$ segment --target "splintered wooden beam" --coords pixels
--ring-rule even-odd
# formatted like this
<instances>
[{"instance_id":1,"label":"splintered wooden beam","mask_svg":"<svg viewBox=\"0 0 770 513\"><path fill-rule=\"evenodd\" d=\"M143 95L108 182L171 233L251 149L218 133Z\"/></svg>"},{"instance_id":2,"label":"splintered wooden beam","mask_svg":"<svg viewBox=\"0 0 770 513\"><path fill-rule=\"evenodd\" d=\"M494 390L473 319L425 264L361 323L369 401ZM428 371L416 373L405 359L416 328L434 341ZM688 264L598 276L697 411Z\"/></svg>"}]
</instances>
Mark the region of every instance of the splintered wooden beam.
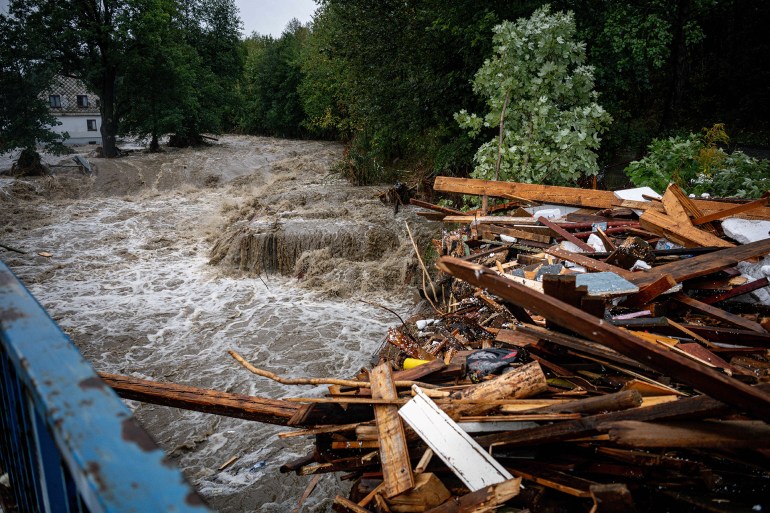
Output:
<instances>
[{"instance_id":1,"label":"splintered wooden beam","mask_svg":"<svg viewBox=\"0 0 770 513\"><path fill-rule=\"evenodd\" d=\"M678 285L670 274L664 274L654 281L640 287L639 292L628 297L621 305L625 307L633 308L642 306L652 301L673 287Z\"/></svg>"},{"instance_id":2,"label":"splintered wooden beam","mask_svg":"<svg viewBox=\"0 0 770 513\"><path fill-rule=\"evenodd\" d=\"M594 248L576 237L561 227L543 217L539 217L538 220L542 225L546 226L559 236L574 244L585 251L591 253L596 252Z\"/></svg>"},{"instance_id":3,"label":"splintered wooden beam","mask_svg":"<svg viewBox=\"0 0 770 513\"><path fill-rule=\"evenodd\" d=\"M642 361L648 366L736 407L750 413L763 420L770 420L770 395L682 356L658 347L560 300L546 296L502 277L485 267L449 257L442 257L437 264L440 269L475 286L484 288L506 300L544 317L555 324L575 332L589 339L614 349L624 355Z\"/></svg>"},{"instance_id":4,"label":"splintered wooden beam","mask_svg":"<svg viewBox=\"0 0 770 513\"><path fill-rule=\"evenodd\" d=\"M673 297L676 301L690 308L708 316L723 322L745 329L761 333L767 333L760 324L744 318L740 316L702 302L688 296L682 293L678 293Z\"/></svg>"},{"instance_id":5,"label":"splintered wooden beam","mask_svg":"<svg viewBox=\"0 0 770 513\"><path fill-rule=\"evenodd\" d=\"M465 215L462 211L437 205L419 200L412 198L410 200L410 204L419 207L424 208L440 213L447 215Z\"/></svg>"},{"instance_id":6,"label":"splintered wooden beam","mask_svg":"<svg viewBox=\"0 0 770 513\"><path fill-rule=\"evenodd\" d=\"M184 385L158 382L114 374L100 373L101 379L123 398L189 410L279 425L287 425L294 415L302 409L302 405L285 401L223 392Z\"/></svg>"},{"instance_id":7,"label":"splintered wooden beam","mask_svg":"<svg viewBox=\"0 0 770 513\"><path fill-rule=\"evenodd\" d=\"M377 427L379 435L380 457L385 485L384 496L389 499L414 487L414 478L410 461L406 437L404 427L398 414L398 407L391 405L375 405L374 410ZM373 399L382 399L393 400L398 398L397 391L394 384L389 363L385 362L373 368L370 374L371 386Z\"/></svg>"}]
</instances>

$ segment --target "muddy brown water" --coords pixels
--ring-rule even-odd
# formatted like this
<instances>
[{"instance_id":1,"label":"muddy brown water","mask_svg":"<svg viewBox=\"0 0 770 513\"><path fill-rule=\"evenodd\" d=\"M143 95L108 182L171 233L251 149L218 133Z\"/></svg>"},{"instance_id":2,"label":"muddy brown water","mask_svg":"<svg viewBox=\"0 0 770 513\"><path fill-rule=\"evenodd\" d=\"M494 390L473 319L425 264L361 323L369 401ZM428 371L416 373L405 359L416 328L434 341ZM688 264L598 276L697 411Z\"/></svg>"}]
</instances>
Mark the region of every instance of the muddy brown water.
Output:
<instances>
[{"instance_id":1,"label":"muddy brown water","mask_svg":"<svg viewBox=\"0 0 770 513\"><path fill-rule=\"evenodd\" d=\"M289 377L351 376L381 344L387 327L399 322L390 312L359 300L374 302L406 315L416 298L412 283L417 267L404 225L405 220L423 241L439 228L421 220L408 209L397 214L375 198L382 188L352 187L329 172L343 152L338 144L229 136L203 149L170 150L152 155L138 152L116 160L92 159L98 172L90 178L70 169L40 179L0 179L0 241L29 251L25 256L3 251L0 255L99 371L274 398L323 394L322 388L284 386L249 374L226 354L232 348L258 366ZM308 453L310 440L276 438L286 428L129 401L137 417L217 512L292 512L311 478L280 474L279 465ZM333 475L324 475L302 511L329 511L333 496L350 488ZM218 468L233 457L238 460L222 471ZM36 255L39 251L53 254L48 258Z\"/></svg>"}]
</instances>

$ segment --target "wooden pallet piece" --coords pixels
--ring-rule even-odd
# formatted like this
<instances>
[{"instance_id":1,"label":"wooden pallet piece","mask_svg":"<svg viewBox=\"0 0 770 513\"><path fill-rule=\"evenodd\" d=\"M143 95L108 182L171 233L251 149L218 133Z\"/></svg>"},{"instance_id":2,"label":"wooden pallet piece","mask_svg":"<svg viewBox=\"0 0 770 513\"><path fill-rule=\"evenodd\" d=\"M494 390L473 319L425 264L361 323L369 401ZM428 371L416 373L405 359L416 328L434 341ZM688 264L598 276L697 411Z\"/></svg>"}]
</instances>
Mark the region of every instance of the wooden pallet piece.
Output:
<instances>
[{"instance_id":1,"label":"wooden pallet piece","mask_svg":"<svg viewBox=\"0 0 770 513\"><path fill-rule=\"evenodd\" d=\"M643 361L650 367L690 385L699 390L748 412L763 420L770 420L770 395L681 356L650 344L629 333L557 299L548 297L504 278L484 267L449 257L442 257L437 264L440 269L475 286L483 288L511 302L542 316L560 326L575 332L589 339L614 349L628 357Z\"/></svg>"},{"instance_id":2,"label":"wooden pallet piece","mask_svg":"<svg viewBox=\"0 0 770 513\"><path fill-rule=\"evenodd\" d=\"M445 413L415 385L414 387L415 397L400 409L398 413L435 453L457 476L472 491L476 491L514 478L504 467L490 456Z\"/></svg>"},{"instance_id":3,"label":"wooden pallet piece","mask_svg":"<svg viewBox=\"0 0 770 513\"><path fill-rule=\"evenodd\" d=\"M415 482L412 470L404 427L398 414L398 407L390 405L374 405L375 418L379 435L380 457L385 485L384 496L389 499L412 488ZM393 381L389 362L384 362L373 369L370 374L372 398L392 400L399 399Z\"/></svg>"}]
</instances>

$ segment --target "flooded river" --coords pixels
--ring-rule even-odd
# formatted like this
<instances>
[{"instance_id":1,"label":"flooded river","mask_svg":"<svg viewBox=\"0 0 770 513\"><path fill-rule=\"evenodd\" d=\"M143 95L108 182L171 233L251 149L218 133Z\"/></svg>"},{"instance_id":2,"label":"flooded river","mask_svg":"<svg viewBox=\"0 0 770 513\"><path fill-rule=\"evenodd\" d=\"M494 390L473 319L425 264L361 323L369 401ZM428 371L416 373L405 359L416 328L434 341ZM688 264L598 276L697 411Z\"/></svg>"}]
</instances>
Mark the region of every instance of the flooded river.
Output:
<instances>
[{"instance_id":1,"label":"flooded river","mask_svg":"<svg viewBox=\"0 0 770 513\"><path fill-rule=\"evenodd\" d=\"M0 179L0 241L30 251L26 255L4 252L0 254L99 371L275 398L324 393L320 388L283 386L248 373L226 353L232 348L256 365L286 377L350 376L363 365L380 344L388 326L399 322L390 312L359 300L374 302L405 315L414 303L414 290L408 285L415 271L411 247L405 234L404 221L424 237L435 228L404 212L397 214L374 198L379 189L351 187L328 172L341 155L341 147L332 143L289 141L231 135L201 150L171 150L155 155L138 153L116 160L93 159L98 173L90 178L72 171L40 179ZM217 512L291 512L311 478L279 474L280 464L307 454L309 440L276 438L286 428L132 402L137 417ZM336 476L325 475L302 511L328 511L334 495L348 488ZM218 468L235 456L237 461L222 471Z\"/></svg>"}]
</instances>

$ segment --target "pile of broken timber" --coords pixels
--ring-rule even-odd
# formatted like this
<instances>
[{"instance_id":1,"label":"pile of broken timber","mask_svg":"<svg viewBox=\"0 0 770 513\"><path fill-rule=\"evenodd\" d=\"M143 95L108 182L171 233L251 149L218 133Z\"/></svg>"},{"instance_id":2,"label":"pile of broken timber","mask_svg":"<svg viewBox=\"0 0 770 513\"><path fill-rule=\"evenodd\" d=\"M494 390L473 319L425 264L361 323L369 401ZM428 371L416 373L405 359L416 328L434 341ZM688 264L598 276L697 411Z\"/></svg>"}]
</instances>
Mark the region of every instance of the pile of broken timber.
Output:
<instances>
[{"instance_id":1,"label":"pile of broken timber","mask_svg":"<svg viewBox=\"0 0 770 513\"><path fill-rule=\"evenodd\" d=\"M124 397L294 427L278 436L314 438L314 447L304 459L286 462L280 470L306 476L335 472L353 485L348 497L336 496L333 508L341 512L443 512L522 511L542 512L711 511L762 511L769 507L770 383L770 308L760 303L734 301L767 286L767 279L746 282L735 265L770 255L770 237L744 244L724 236L717 221L726 217L770 219L765 200L743 203L691 200L673 186L659 199L630 200L602 191L438 178L435 190L502 198L502 206L483 201L482 211L467 213L423 203L433 215L460 226L434 242L441 274L425 291L433 308L389 330L378 364L352 378L284 378L254 367L237 354L232 355L253 373L288 384L329 385L325 396L272 400L107 375L103 378ZM532 206L546 210L553 204L581 207L562 217L531 216ZM481 355L506 360L492 373L471 372Z\"/></svg>"}]
</instances>

